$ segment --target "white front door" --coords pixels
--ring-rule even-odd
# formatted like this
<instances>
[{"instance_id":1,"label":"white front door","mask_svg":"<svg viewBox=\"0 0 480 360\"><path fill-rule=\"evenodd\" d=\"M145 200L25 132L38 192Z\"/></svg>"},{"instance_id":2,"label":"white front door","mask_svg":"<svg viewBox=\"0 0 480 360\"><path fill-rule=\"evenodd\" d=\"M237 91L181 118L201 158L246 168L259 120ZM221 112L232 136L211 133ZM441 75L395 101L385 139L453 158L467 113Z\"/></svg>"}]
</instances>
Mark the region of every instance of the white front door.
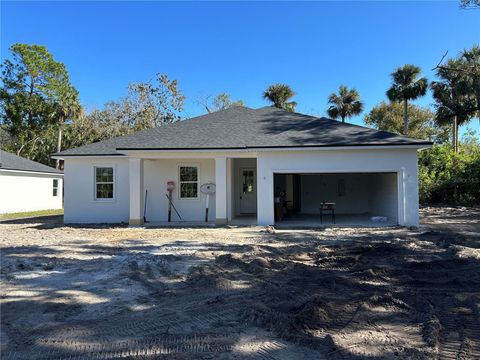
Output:
<instances>
[{"instance_id":1,"label":"white front door","mask_svg":"<svg viewBox=\"0 0 480 360\"><path fill-rule=\"evenodd\" d=\"M257 211L257 200L256 177L256 172L255 168L240 168L240 179L239 183L240 187L239 191L240 199L240 214L255 214Z\"/></svg>"}]
</instances>

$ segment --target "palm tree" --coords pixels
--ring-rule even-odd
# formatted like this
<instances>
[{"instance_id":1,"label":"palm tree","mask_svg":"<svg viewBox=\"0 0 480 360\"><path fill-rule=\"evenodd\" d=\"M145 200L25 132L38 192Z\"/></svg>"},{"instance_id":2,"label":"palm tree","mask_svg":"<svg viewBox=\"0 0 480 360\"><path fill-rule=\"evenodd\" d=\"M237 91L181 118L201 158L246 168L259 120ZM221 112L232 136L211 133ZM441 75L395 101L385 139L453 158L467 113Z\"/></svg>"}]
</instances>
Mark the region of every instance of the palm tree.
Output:
<instances>
[{"instance_id":1,"label":"palm tree","mask_svg":"<svg viewBox=\"0 0 480 360\"><path fill-rule=\"evenodd\" d=\"M363 110L363 104L360 100L360 96L356 89L348 89L345 85L340 85L338 93L339 94L333 93L328 97L328 103L332 105L328 108L327 112L329 116L335 119L341 117L343 124L345 121L345 119L360 114Z\"/></svg>"},{"instance_id":2,"label":"palm tree","mask_svg":"<svg viewBox=\"0 0 480 360\"><path fill-rule=\"evenodd\" d=\"M264 91L263 96L264 99L270 101L276 107L290 112L294 112L297 104L295 101L287 101L295 95L294 91L286 84L275 84L271 85Z\"/></svg>"},{"instance_id":3,"label":"palm tree","mask_svg":"<svg viewBox=\"0 0 480 360\"><path fill-rule=\"evenodd\" d=\"M396 69L391 75L393 81L391 87L387 90L386 94L390 101L403 102L404 108L404 124L403 131L404 135L407 135L408 131L408 101L413 100L425 95L428 87L428 81L426 77L419 78L421 70L418 66L407 64Z\"/></svg>"},{"instance_id":4,"label":"palm tree","mask_svg":"<svg viewBox=\"0 0 480 360\"><path fill-rule=\"evenodd\" d=\"M437 76L442 80L432 82L431 87L436 105L436 113L435 120L440 125L452 124L452 143L455 152L458 152L458 128L462 125L469 122L476 113L471 109L475 109L476 101L475 95L468 91L466 93L463 88L464 76L461 71L461 63L457 60L449 60L447 67L439 67L437 71Z\"/></svg>"},{"instance_id":5,"label":"palm tree","mask_svg":"<svg viewBox=\"0 0 480 360\"><path fill-rule=\"evenodd\" d=\"M62 138L62 127L67 119L72 119L78 117L82 112L82 108L79 102L78 96L78 92L74 87L69 87L64 90L58 98L56 104L55 103L56 110L55 114L57 122L58 127L57 146L57 152L61 152ZM56 158L56 168L59 169L60 167L60 160Z\"/></svg>"}]
</instances>

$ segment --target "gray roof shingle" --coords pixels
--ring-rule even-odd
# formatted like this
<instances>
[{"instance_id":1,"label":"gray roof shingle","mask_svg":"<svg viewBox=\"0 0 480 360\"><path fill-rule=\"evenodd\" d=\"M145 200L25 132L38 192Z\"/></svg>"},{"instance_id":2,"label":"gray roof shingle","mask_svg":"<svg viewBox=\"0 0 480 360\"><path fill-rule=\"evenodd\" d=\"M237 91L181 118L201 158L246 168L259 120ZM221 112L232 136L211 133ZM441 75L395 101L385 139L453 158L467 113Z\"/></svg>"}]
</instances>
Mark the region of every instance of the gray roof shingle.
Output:
<instances>
[{"instance_id":1,"label":"gray roof shingle","mask_svg":"<svg viewBox=\"0 0 480 360\"><path fill-rule=\"evenodd\" d=\"M0 170L4 169L7 170L16 170L32 172L37 172L59 174L63 174L62 171L31 160L15 155L15 154L0 150Z\"/></svg>"},{"instance_id":2,"label":"gray roof shingle","mask_svg":"<svg viewBox=\"0 0 480 360\"><path fill-rule=\"evenodd\" d=\"M130 135L114 138L72 149L66 150L54 155L121 155L122 150L152 149L165 150L193 150L271 148L310 147L370 146L391 145L431 145L428 141L418 140L395 134L337 121L332 119L288 112L272 107L265 107L258 109L253 109L245 107L232 107L232 108L177 122L169 125L142 131Z\"/></svg>"}]
</instances>

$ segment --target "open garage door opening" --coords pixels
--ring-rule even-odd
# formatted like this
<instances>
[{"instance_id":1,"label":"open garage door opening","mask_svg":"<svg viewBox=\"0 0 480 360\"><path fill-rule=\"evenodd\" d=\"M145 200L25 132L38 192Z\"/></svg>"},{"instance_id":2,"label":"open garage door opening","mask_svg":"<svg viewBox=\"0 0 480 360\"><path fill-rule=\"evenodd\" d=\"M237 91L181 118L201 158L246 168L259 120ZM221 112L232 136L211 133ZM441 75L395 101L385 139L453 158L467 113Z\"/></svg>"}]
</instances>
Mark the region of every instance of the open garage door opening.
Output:
<instances>
[{"instance_id":1,"label":"open garage door opening","mask_svg":"<svg viewBox=\"0 0 480 360\"><path fill-rule=\"evenodd\" d=\"M398 224L398 188L397 173L297 173L293 174L274 174L275 224L281 226L329 226L334 225L343 226L392 226Z\"/></svg>"}]
</instances>

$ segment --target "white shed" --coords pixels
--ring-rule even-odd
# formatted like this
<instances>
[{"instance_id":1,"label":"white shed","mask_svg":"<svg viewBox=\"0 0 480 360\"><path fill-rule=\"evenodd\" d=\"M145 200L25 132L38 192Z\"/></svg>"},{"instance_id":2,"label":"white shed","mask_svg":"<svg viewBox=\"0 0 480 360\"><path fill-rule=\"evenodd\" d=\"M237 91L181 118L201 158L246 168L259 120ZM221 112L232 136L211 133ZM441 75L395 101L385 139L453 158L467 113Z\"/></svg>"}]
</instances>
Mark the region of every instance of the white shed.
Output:
<instances>
[{"instance_id":1,"label":"white shed","mask_svg":"<svg viewBox=\"0 0 480 360\"><path fill-rule=\"evenodd\" d=\"M56 169L18 156L17 155L0 150L0 214L29 211L60 209L63 207L63 175L62 171Z\"/></svg>"}]
</instances>

